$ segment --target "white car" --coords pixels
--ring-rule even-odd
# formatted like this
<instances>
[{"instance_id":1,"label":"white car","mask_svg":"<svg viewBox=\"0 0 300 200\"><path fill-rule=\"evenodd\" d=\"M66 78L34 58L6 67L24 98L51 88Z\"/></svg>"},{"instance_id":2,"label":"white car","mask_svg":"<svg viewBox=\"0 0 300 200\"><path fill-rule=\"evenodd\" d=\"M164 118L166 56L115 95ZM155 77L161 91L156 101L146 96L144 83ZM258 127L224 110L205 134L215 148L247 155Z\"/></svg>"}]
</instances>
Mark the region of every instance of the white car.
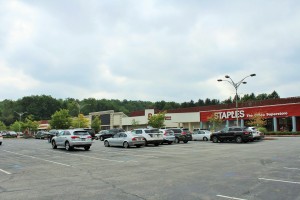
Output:
<instances>
[{"instance_id":1,"label":"white car","mask_svg":"<svg viewBox=\"0 0 300 200\"><path fill-rule=\"evenodd\" d=\"M0 145L2 145L3 139L3 137L1 133L0 134Z\"/></svg>"},{"instance_id":2,"label":"white car","mask_svg":"<svg viewBox=\"0 0 300 200\"><path fill-rule=\"evenodd\" d=\"M162 144L165 143L172 144L175 140L175 136L173 131L168 129L159 129L159 132L163 134L163 140Z\"/></svg>"},{"instance_id":3,"label":"white car","mask_svg":"<svg viewBox=\"0 0 300 200\"><path fill-rule=\"evenodd\" d=\"M55 149L59 146L65 147L65 149L70 151L71 150L75 147L82 147L86 150L89 150L92 144L92 137L89 133L88 131L81 129L73 129L71 130L63 130L58 133L58 135L53 137L51 141L52 147L54 149Z\"/></svg>"},{"instance_id":4,"label":"white car","mask_svg":"<svg viewBox=\"0 0 300 200\"><path fill-rule=\"evenodd\" d=\"M159 132L159 129L151 128L152 129L144 128L138 128L140 129L135 129L130 132L137 135L140 135L144 137L145 139L145 145L151 144L155 144L153 145L157 146L163 142L163 134Z\"/></svg>"},{"instance_id":5,"label":"white car","mask_svg":"<svg viewBox=\"0 0 300 200\"><path fill-rule=\"evenodd\" d=\"M254 127L247 127L246 129L252 133L253 137L252 141L253 139L253 141L256 140L260 140L264 138L264 134L259 131Z\"/></svg>"},{"instance_id":6,"label":"white car","mask_svg":"<svg viewBox=\"0 0 300 200\"><path fill-rule=\"evenodd\" d=\"M211 136L211 132L207 130L197 130L193 132L192 136L192 140L200 140L207 141L209 140Z\"/></svg>"},{"instance_id":7,"label":"white car","mask_svg":"<svg viewBox=\"0 0 300 200\"><path fill-rule=\"evenodd\" d=\"M104 143L105 147L114 146L121 146L125 148L128 148L132 146L140 147L145 145L145 141L144 137L140 135L136 135L129 132L118 132L120 133L116 133L112 138L108 138L104 140Z\"/></svg>"}]
</instances>

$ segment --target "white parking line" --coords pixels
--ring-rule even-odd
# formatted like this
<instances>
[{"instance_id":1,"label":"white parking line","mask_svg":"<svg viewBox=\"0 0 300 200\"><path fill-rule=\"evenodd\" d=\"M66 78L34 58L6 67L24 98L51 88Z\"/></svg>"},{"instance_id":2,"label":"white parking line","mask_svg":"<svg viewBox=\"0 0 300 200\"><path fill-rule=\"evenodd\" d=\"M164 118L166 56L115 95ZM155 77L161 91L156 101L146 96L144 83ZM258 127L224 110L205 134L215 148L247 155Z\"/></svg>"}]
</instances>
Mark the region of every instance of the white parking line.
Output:
<instances>
[{"instance_id":1,"label":"white parking line","mask_svg":"<svg viewBox=\"0 0 300 200\"><path fill-rule=\"evenodd\" d=\"M120 163L129 162L139 162L137 161L124 161L116 160L101 158L89 156L76 154L66 153L64 154L66 154L74 156L84 157L98 160L102 160L116 162L122 162Z\"/></svg>"},{"instance_id":2,"label":"white parking line","mask_svg":"<svg viewBox=\"0 0 300 200\"><path fill-rule=\"evenodd\" d=\"M4 170L0 169L0 171L6 174L10 175L11 173Z\"/></svg>"},{"instance_id":3,"label":"white parking line","mask_svg":"<svg viewBox=\"0 0 300 200\"><path fill-rule=\"evenodd\" d=\"M284 169L299 170L300 170L300 168L292 168L284 167Z\"/></svg>"},{"instance_id":4,"label":"white parking line","mask_svg":"<svg viewBox=\"0 0 300 200\"><path fill-rule=\"evenodd\" d=\"M72 167L71 165L61 163L49 160L43 159L36 157L27 155L14 152L3 150L4 151L8 153L10 153L26 157L29 157L35 159L41 160L46 162L50 162L51 163L65 166Z\"/></svg>"},{"instance_id":5,"label":"white parking line","mask_svg":"<svg viewBox=\"0 0 300 200\"><path fill-rule=\"evenodd\" d=\"M257 179L268 181L279 182L286 183L299 184L300 184L300 182L296 182L283 180L269 179L263 178L259 178Z\"/></svg>"},{"instance_id":6,"label":"white parking line","mask_svg":"<svg viewBox=\"0 0 300 200\"><path fill-rule=\"evenodd\" d=\"M228 199L239 200L247 200L245 199L244 199L233 197L221 195L216 195L216 196Z\"/></svg>"}]
</instances>

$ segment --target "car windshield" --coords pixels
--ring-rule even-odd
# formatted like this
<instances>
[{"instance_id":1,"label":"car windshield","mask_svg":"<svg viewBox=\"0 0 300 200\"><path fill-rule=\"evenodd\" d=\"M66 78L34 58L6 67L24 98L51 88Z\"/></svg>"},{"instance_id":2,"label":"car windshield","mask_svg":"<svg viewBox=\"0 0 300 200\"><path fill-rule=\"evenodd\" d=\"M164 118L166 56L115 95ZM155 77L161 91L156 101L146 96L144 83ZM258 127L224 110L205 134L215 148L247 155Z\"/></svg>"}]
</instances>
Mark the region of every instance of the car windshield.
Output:
<instances>
[{"instance_id":1,"label":"car windshield","mask_svg":"<svg viewBox=\"0 0 300 200\"><path fill-rule=\"evenodd\" d=\"M76 131L72 134L77 135L88 135L90 134L86 131Z\"/></svg>"}]
</instances>

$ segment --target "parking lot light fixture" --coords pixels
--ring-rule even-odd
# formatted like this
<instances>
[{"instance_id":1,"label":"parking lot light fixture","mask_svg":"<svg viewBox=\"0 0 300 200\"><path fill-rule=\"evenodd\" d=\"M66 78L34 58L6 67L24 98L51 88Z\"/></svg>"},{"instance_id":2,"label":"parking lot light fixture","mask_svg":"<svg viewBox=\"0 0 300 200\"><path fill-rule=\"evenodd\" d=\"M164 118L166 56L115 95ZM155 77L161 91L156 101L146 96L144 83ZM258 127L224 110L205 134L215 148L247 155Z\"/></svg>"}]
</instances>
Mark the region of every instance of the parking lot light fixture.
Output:
<instances>
[{"instance_id":1,"label":"parking lot light fixture","mask_svg":"<svg viewBox=\"0 0 300 200\"><path fill-rule=\"evenodd\" d=\"M216 81L220 82L225 81L227 82L234 87L235 91L235 95L236 107L236 125L238 126L239 124L238 119L239 121L238 108L238 89L241 84L245 84L248 82L244 81L244 80L249 77L253 77L257 75L255 74L251 74L238 81L239 82L234 82L232 78L228 75L225 75L225 78L227 79L219 79ZM227 80L228 79L230 80Z\"/></svg>"},{"instance_id":2,"label":"parking lot light fixture","mask_svg":"<svg viewBox=\"0 0 300 200\"><path fill-rule=\"evenodd\" d=\"M22 132L20 131L21 125L21 121L22 115L23 115L28 112L20 112L20 113L15 111L13 111L19 115L19 132Z\"/></svg>"}]
</instances>

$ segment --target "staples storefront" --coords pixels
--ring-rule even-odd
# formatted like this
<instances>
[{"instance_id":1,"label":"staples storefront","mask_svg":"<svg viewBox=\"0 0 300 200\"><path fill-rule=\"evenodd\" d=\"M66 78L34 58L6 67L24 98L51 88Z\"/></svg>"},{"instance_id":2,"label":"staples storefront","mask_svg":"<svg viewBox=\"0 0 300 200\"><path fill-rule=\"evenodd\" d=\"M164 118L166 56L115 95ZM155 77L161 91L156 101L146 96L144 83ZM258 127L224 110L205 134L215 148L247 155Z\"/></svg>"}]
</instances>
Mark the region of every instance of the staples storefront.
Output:
<instances>
[{"instance_id":1,"label":"staples storefront","mask_svg":"<svg viewBox=\"0 0 300 200\"><path fill-rule=\"evenodd\" d=\"M256 107L247 107L239 108L237 113L236 108L230 109L222 110L200 111L200 128L210 128L210 125L208 121L208 118L215 115L224 120L224 125L229 126L236 125L236 120L238 116L239 125L243 126L247 125L247 121L256 114L261 115L267 122L266 128L270 131L300 131L300 103L291 103L293 104L272 105Z\"/></svg>"}]
</instances>

